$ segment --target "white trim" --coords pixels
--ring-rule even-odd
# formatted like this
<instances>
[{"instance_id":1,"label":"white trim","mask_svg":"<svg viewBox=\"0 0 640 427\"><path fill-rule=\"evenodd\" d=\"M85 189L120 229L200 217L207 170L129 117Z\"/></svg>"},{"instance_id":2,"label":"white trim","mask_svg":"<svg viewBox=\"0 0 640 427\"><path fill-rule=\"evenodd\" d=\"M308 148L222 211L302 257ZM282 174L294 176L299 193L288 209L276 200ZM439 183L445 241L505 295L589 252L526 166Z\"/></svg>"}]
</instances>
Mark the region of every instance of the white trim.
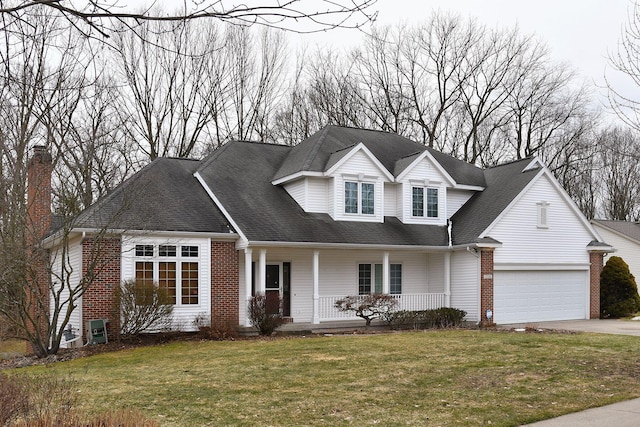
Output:
<instances>
[{"instance_id":1,"label":"white trim","mask_svg":"<svg viewBox=\"0 0 640 427\"><path fill-rule=\"evenodd\" d=\"M397 176L396 181L400 181L414 168L424 159L428 157L435 167L447 180L451 186L456 186L456 182L451 176L433 156L425 149L422 154L421 154L412 162Z\"/></svg>"},{"instance_id":2,"label":"white trim","mask_svg":"<svg viewBox=\"0 0 640 427\"><path fill-rule=\"evenodd\" d=\"M330 176L349 159L353 156L359 151L363 151L369 158L380 170L391 183L395 181L392 173L387 170L382 164L361 141L347 153L337 162L330 168L325 171L324 176Z\"/></svg>"},{"instance_id":3,"label":"white trim","mask_svg":"<svg viewBox=\"0 0 640 427\"><path fill-rule=\"evenodd\" d=\"M452 187L453 189L464 190L468 190L481 192L485 190L486 187L469 185L463 184L457 184Z\"/></svg>"},{"instance_id":4,"label":"white trim","mask_svg":"<svg viewBox=\"0 0 640 427\"><path fill-rule=\"evenodd\" d=\"M225 217L236 231L242 240L244 242L248 242L248 239L240 229L240 228L213 192L206 183L197 170L194 174L194 176L200 183L216 205L221 211Z\"/></svg>"},{"instance_id":5,"label":"white trim","mask_svg":"<svg viewBox=\"0 0 640 427\"><path fill-rule=\"evenodd\" d=\"M268 241L249 241L246 246L283 247L313 248L320 249L326 249L330 248L341 249L360 249L383 250L402 250L417 251L440 252L448 251L452 249L457 249L461 250L479 245L472 243L457 245L451 247L445 246L429 246L407 245L383 245L361 244L339 243L302 242ZM499 247L503 244L500 244L493 247ZM485 248L490 246L481 246Z\"/></svg>"},{"instance_id":6,"label":"white trim","mask_svg":"<svg viewBox=\"0 0 640 427\"><path fill-rule=\"evenodd\" d=\"M278 185L306 177L327 177L323 172L305 171L301 171L296 173L280 178L271 182L272 185Z\"/></svg>"},{"instance_id":7,"label":"white trim","mask_svg":"<svg viewBox=\"0 0 640 427\"><path fill-rule=\"evenodd\" d=\"M541 160L536 156L532 160L522 171L523 172L542 168L546 168L545 167Z\"/></svg>"},{"instance_id":8,"label":"white trim","mask_svg":"<svg viewBox=\"0 0 640 427\"><path fill-rule=\"evenodd\" d=\"M319 250L315 250L313 253L313 265L312 269L313 273L313 306L312 323L316 325L320 323L319 310L319 254Z\"/></svg>"},{"instance_id":9,"label":"white trim","mask_svg":"<svg viewBox=\"0 0 640 427\"><path fill-rule=\"evenodd\" d=\"M494 263L494 271L518 271L522 270L527 271L570 271L568 270L577 271L590 271L590 263L574 263L570 264L562 263L547 263L543 264L533 263Z\"/></svg>"}]
</instances>

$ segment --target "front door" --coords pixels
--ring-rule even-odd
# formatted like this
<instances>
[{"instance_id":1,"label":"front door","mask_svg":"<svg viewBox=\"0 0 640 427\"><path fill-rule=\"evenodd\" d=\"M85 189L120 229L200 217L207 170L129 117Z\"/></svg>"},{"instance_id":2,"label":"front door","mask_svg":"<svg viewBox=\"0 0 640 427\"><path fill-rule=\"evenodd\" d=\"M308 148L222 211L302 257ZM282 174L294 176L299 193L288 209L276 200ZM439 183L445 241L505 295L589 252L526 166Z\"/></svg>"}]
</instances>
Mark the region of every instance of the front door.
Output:
<instances>
[{"instance_id":1,"label":"front door","mask_svg":"<svg viewBox=\"0 0 640 427\"><path fill-rule=\"evenodd\" d=\"M280 265L268 265L266 267L266 281L265 285L266 309L268 314L273 314L280 313Z\"/></svg>"}]
</instances>

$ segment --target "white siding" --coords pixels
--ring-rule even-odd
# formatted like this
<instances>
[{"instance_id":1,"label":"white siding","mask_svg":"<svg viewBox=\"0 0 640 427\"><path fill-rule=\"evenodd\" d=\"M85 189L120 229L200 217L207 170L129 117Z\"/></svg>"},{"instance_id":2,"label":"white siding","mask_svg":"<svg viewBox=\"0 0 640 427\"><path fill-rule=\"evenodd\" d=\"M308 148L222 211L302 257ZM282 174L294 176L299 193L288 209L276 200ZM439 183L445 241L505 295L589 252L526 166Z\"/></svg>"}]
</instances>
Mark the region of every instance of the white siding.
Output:
<instances>
[{"instance_id":1,"label":"white siding","mask_svg":"<svg viewBox=\"0 0 640 427\"><path fill-rule=\"evenodd\" d=\"M63 253L61 247L56 248L51 254L53 262L53 292L57 293L61 291L59 299L61 303L68 300L70 293L68 288L77 288L80 284L82 269L82 248L81 239L78 238L69 242L68 251L64 256L65 271L69 273L68 276L62 274ZM83 333L81 300L81 296L76 302L77 307L72 312L69 323L72 327L73 331L80 337ZM61 328L67 310L68 304L64 303L61 308L60 315L57 324L57 329ZM53 298L50 299L50 313L53 313L55 302Z\"/></svg>"},{"instance_id":2,"label":"white siding","mask_svg":"<svg viewBox=\"0 0 640 427\"><path fill-rule=\"evenodd\" d=\"M193 323L198 314L210 319L211 313L211 241L207 238L195 238L183 239L152 236L123 236L121 266L121 277L122 281L133 279L135 275L135 244L142 244L153 245L157 252L157 245L176 245L179 252L181 245L198 246L198 258L183 258L182 261L198 262L199 273L198 278L198 304L189 304L181 305L180 301L174 306L172 328L176 330L195 330L197 326ZM158 271L154 267L154 282L158 279ZM178 277L177 286L180 286Z\"/></svg>"},{"instance_id":3,"label":"white siding","mask_svg":"<svg viewBox=\"0 0 640 427\"><path fill-rule=\"evenodd\" d=\"M594 237L586 225L580 221L578 216L556 190L547 176L542 176L517 202L486 235L501 241L504 246L495 250L494 259L495 264L508 263L552 263L556 264L569 263L589 263L589 257L586 249L588 244ZM542 201L548 202L548 228L538 228L537 217L537 203Z\"/></svg>"},{"instance_id":4,"label":"white siding","mask_svg":"<svg viewBox=\"0 0 640 427\"><path fill-rule=\"evenodd\" d=\"M479 321L479 259L474 255L466 251L452 252L451 259L451 306L460 309L467 311L466 319L470 321Z\"/></svg>"},{"instance_id":5,"label":"white siding","mask_svg":"<svg viewBox=\"0 0 640 427\"><path fill-rule=\"evenodd\" d=\"M601 237L603 241L612 246L616 249L616 252L605 255L604 262L606 263L609 257L614 256L621 257L629 266L631 272L639 283L640 279L640 244L621 236L602 227L595 222L593 225Z\"/></svg>"},{"instance_id":6,"label":"white siding","mask_svg":"<svg viewBox=\"0 0 640 427\"><path fill-rule=\"evenodd\" d=\"M447 189L447 218L449 218L455 214L476 192L467 190Z\"/></svg>"},{"instance_id":7,"label":"white siding","mask_svg":"<svg viewBox=\"0 0 640 427\"><path fill-rule=\"evenodd\" d=\"M334 213L333 218L337 220L378 222L383 222L384 208L384 182L387 180L383 173L371 159L363 151L358 151L336 170L333 175L334 179L333 197L334 201ZM353 181L370 182L375 184L375 202L374 215L345 214L344 209L344 181ZM361 174L363 179L359 180Z\"/></svg>"},{"instance_id":8,"label":"white siding","mask_svg":"<svg viewBox=\"0 0 640 427\"><path fill-rule=\"evenodd\" d=\"M330 190L329 188L330 180L325 178L308 177L306 178L307 184L307 195L305 211L319 213L329 213L329 196Z\"/></svg>"},{"instance_id":9,"label":"white siding","mask_svg":"<svg viewBox=\"0 0 640 427\"><path fill-rule=\"evenodd\" d=\"M307 209L307 190L306 177L286 184L284 186L285 189L292 198L306 211Z\"/></svg>"},{"instance_id":10,"label":"white siding","mask_svg":"<svg viewBox=\"0 0 640 427\"><path fill-rule=\"evenodd\" d=\"M399 186L395 184L391 183L384 183L384 216L397 216L397 205L398 191Z\"/></svg>"},{"instance_id":11,"label":"white siding","mask_svg":"<svg viewBox=\"0 0 640 427\"><path fill-rule=\"evenodd\" d=\"M444 284L445 278L444 253L434 253L428 255L427 260L428 275L427 290L428 293L441 293L445 292L445 288Z\"/></svg>"},{"instance_id":12,"label":"white siding","mask_svg":"<svg viewBox=\"0 0 640 427\"><path fill-rule=\"evenodd\" d=\"M409 171L402 181L402 220L404 223L419 224L434 224L443 225L446 223L447 203L447 190L446 186L447 182L445 176L440 173L429 159L425 158ZM412 217L412 186L424 186L425 182L431 188L438 188L438 207L439 213L438 218L416 217ZM425 204L426 202L426 191L425 193Z\"/></svg>"}]
</instances>

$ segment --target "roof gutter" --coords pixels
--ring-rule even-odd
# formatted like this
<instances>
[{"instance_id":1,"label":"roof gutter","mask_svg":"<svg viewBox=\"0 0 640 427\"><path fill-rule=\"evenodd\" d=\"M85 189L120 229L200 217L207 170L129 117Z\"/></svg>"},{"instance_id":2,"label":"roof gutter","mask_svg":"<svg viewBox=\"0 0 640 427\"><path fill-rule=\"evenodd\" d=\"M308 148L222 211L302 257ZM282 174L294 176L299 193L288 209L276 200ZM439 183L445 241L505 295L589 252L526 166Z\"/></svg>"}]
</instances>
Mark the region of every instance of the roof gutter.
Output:
<instances>
[{"instance_id":1,"label":"roof gutter","mask_svg":"<svg viewBox=\"0 0 640 427\"><path fill-rule=\"evenodd\" d=\"M278 248L282 247L301 248L330 249L345 249L349 250L362 249L397 250L430 251L437 252L446 252L452 250L465 249L471 245L466 244L447 246L408 245L389 245L367 244L337 243L305 242L266 241L247 241L246 244L237 246L240 249L251 246L256 247L271 247Z\"/></svg>"}]
</instances>

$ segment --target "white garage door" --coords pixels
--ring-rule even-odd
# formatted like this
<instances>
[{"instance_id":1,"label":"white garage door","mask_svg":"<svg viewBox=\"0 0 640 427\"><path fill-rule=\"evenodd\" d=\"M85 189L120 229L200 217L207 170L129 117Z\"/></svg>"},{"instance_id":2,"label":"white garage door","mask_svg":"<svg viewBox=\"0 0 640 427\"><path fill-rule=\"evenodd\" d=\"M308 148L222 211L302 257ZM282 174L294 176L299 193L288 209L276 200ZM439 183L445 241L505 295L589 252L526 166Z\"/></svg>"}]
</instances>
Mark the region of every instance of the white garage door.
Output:
<instances>
[{"instance_id":1,"label":"white garage door","mask_svg":"<svg viewBox=\"0 0 640 427\"><path fill-rule=\"evenodd\" d=\"M521 323L560 320L585 319L587 315L587 300L586 295L588 271L496 271L494 275L494 321L499 324L512 323Z\"/></svg>"}]
</instances>

